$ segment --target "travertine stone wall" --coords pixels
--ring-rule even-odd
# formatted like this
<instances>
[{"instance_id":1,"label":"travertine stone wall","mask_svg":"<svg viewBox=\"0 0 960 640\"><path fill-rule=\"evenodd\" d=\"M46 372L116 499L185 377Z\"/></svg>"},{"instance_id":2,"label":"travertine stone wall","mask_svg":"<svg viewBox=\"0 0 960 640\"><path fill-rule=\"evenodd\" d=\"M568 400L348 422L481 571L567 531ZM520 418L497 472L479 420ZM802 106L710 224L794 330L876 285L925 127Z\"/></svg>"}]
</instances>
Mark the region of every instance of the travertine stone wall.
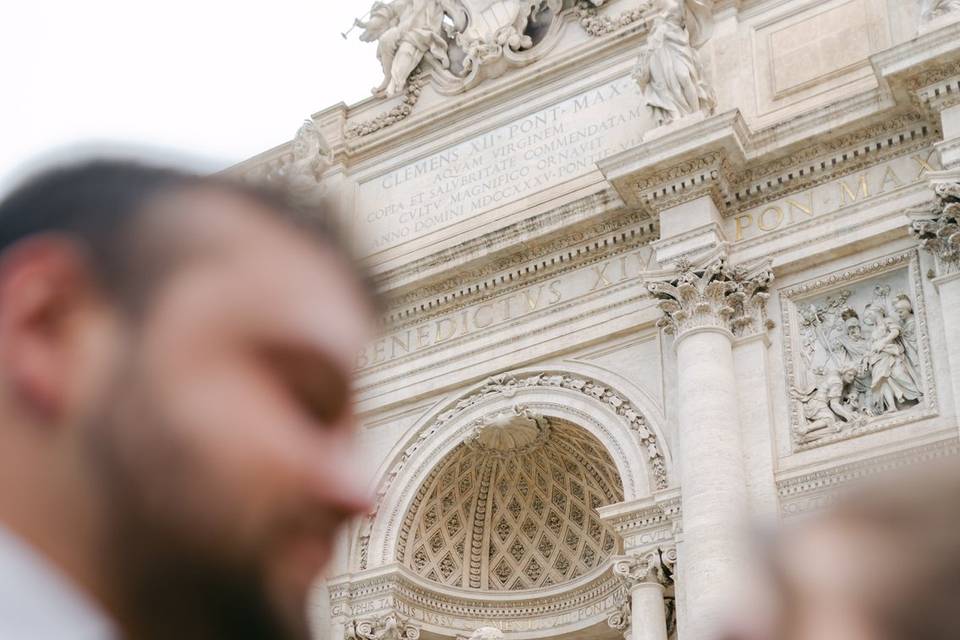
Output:
<instances>
[{"instance_id":1,"label":"travertine stone wall","mask_svg":"<svg viewBox=\"0 0 960 640\"><path fill-rule=\"evenodd\" d=\"M955 202L934 187L960 182L960 13L949 3L896 0L552 0L492 3L444 2L452 35L441 35L450 65L431 52L386 95L316 112L292 141L237 166L236 174L286 183L307 201L323 196L337 203L388 302L382 336L358 356L358 398L377 509L345 533L324 590L319 636L356 638L457 638L493 624L508 638L704 638L723 615L723 592L750 557L737 545L744 518L767 522L820 508L843 483L881 469L958 453L960 401L960 287L952 245L932 243L929 229L956 226ZM610 459L604 472L573 445L542 464L545 487L521 497L520 487L484 487L483 464L454 471L472 482L470 512L457 508L456 535L432 536L443 527L416 520L443 501L444 491L417 498L437 482L438 463L485 425L524 414L589 432ZM572 549L561 552L572 500L617 537L615 548L570 570ZM537 551L490 543L501 518L523 530L510 508L534 509L534 498L557 529ZM473 558L459 581L424 579L397 550L427 548L437 570L445 557ZM515 548L511 565L530 574L495 591L470 589L472 571L492 572ZM614 473L624 489L615 501L591 506L584 474ZM658 48L656 35L679 29L690 47ZM467 541L500 554L494 559L455 546ZM669 76L690 93L672 93L656 81ZM491 25L517 37L495 41ZM891 347L881 354L870 346L879 339Z\"/></svg>"}]
</instances>

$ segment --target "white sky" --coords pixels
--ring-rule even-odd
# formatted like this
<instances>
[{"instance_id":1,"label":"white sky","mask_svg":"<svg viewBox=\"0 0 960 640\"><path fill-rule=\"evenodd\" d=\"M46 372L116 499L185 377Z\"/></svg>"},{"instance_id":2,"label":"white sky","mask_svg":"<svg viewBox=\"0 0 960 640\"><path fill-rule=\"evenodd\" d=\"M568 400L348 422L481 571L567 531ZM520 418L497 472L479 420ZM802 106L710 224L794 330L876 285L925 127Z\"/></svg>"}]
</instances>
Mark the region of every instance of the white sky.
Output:
<instances>
[{"instance_id":1,"label":"white sky","mask_svg":"<svg viewBox=\"0 0 960 640\"><path fill-rule=\"evenodd\" d=\"M356 30L346 42L339 35L370 8L367 0L0 0L0 191L5 191L19 175L63 147L100 145L124 148L154 147L175 158L183 156L199 159L198 169L217 170L291 139L304 117L341 101L350 104L366 97L381 78L374 45L358 42Z\"/></svg>"}]
</instances>

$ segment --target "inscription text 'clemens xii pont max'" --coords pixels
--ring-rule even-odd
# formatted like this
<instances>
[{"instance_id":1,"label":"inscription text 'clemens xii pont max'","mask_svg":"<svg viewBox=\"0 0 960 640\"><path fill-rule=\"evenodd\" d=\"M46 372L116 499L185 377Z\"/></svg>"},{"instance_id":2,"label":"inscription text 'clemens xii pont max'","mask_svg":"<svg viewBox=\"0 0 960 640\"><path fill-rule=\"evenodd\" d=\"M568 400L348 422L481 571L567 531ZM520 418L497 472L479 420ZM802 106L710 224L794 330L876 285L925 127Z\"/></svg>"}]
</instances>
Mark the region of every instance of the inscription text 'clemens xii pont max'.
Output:
<instances>
[{"instance_id":1,"label":"inscription text 'clemens xii pont max'","mask_svg":"<svg viewBox=\"0 0 960 640\"><path fill-rule=\"evenodd\" d=\"M622 77L569 98L439 152L363 182L359 186L359 211L364 212L357 222L360 237L366 238L368 253L375 253L445 228L453 224L580 176L594 169L596 161L636 145L651 127L649 115L639 99L636 87L630 77Z\"/></svg>"}]
</instances>

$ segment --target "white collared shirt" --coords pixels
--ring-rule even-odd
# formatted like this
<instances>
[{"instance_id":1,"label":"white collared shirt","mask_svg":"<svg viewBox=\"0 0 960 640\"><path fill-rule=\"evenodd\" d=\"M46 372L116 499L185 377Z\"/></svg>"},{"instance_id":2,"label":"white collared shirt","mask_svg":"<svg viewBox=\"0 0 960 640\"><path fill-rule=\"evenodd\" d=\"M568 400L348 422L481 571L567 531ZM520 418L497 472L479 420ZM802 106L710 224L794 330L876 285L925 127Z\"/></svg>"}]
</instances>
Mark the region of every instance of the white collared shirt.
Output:
<instances>
[{"instance_id":1,"label":"white collared shirt","mask_svg":"<svg viewBox=\"0 0 960 640\"><path fill-rule=\"evenodd\" d=\"M71 585L67 578L24 542L0 525L0 640L114 640L118 637L114 627L105 615L85 596Z\"/></svg>"}]
</instances>

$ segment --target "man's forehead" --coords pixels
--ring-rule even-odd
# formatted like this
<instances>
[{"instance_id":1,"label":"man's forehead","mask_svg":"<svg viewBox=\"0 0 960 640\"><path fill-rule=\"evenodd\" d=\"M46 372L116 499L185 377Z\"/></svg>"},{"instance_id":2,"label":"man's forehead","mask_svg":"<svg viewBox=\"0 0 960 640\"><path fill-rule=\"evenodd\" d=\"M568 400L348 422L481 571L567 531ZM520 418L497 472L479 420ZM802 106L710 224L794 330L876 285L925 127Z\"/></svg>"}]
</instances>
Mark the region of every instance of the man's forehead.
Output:
<instances>
[{"instance_id":1,"label":"man's forehead","mask_svg":"<svg viewBox=\"0 0 960 640\"><path fill-rule=\"evenodd\" d=\"M351 350L354 343L366 341L371 331L370 308L361 288L360 279L345 256L328 243L299 232L292 222L282 219L279 213L239 195L211 190L199 190L165 202L178 236L191 246L188 250L206 273L214 303L227 313L238 313L244 316L231 320L260 325L263 329L289 333L288 337L318 343L331 341Z\"/></svg>"}]
</instances>

